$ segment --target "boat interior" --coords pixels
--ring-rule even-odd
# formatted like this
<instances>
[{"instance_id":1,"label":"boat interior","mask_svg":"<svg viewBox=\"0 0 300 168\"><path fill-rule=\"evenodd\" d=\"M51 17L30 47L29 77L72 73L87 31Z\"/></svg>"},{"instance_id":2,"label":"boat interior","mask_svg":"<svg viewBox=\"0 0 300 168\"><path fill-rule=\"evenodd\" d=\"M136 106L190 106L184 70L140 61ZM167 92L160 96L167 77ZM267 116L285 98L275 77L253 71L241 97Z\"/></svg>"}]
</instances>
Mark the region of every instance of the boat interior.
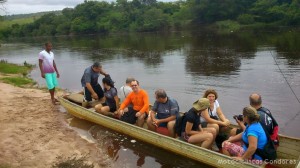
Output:
<instances>
[{"instance_id":1,"label":"boat interior","mask_svg":"<svg viewBox=\"0 0 300 168\"><path fill-rule=\"evenodd\" d=\"M300 159L300 139L283 135L280 135L280 144L277 150L278 161L281 161L276 164L272 164L271 168L272 167L298 167L295 165L300 165L299 161ZM76 93L68 95L67 95L63 97L71 102L76 104L80 106L83 106L91 111L95 111L94 106L98 104L103 103L103 101L95 101L95 100L87 104L84 104L83 99L83 93ZM157 132L164 135L169 134L164 130L160 131L162 132ZM226 132L229 133L230 129L237 127L236 125L231 125L229 131ZM147 124L144 124L144 128L147 129ZM292 164L289 163L294 163Z\"/></svg>"}]
</instances>

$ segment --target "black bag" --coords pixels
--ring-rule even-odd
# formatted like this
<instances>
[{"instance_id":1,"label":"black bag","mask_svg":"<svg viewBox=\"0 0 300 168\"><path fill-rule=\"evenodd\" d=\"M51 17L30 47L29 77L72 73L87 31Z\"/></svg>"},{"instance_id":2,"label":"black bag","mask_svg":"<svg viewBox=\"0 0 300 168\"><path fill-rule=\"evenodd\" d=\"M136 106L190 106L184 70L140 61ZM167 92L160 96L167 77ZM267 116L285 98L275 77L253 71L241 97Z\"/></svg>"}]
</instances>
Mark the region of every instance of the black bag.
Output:
<instances>
[{"instance_id":1,"label":"black bag","mask_svg":"<svg viewBox=\"0 0 300 168\"><path fill-rule=\"evenodd\" d=\"M229 138L227 136L225 133L220 133L216 136L215 141L217 146L220 150L222 147L222 143Z\"/></svg>"},{"instance_id":2,"label":"black bag","mask_svg":"<svg viewBox=\"0 0 300 168\"><path fill-rule=\"evenodd\" d=\"M177 136L181 136L182 123L185 116L185 112L183 115L176 118L175 127L175 134L177 134Z\"/></svg>"},{"instance_id":3,"label":"black bag","mask_svg":"<svg viewBox=\"0 0 300 168\"><path fill-rule=\"evenodd\" d=\"M219 120L220 119L216 116L211 116L209 117L215 120Z\"/></svg>"},{"instance_id":4,"label":"black bag","mask_svg":"<svg viewBox=\"0 0 300 168\"><path fill-rule=\"evenodd\" d=\"M272 140L268 140L268 141L264 148L262 149L258 149L255 151L255 155L256 154L262 157L264 159L262 160L268 161L266 162L273 160L271 161L276 160L277 156L277 152L276 151L275 146Z\"/></svg>"},{"instance_id":5,"label":"black bag","mask_svg":"<svg viewBox=\"0 0 300 168\"><path fill-rule=\"evenodd\" d=\"M264 147L263 149L257 149L255 152L255 153L263 158L263 160L268 161L272 160L276 160L277 156L277 154L275 146L273 141L271 140L270 135L264 126L262 126L267 137L267 143Z\"/></svg>"},{"instance_id":6,"label":"black bag","mask_svg":"<svg viewBox=\"0 0 300 168\"><path fill-rule=\"evenodd\" d=\"M212 113L211 109L209 108L208 107L208 111L210 118L211 118L215 120L219 120L218 116L214 116Z\"/></svg>"},{"instance_id":7,"label":"black bag","mask_svg":"<svg viewBox=\"0 0 300 168\"><path fill-rule=\"evenodd\" d=\"M264 161L271 161L276 160L277 156L276 148L275 147L274 142L272 141L268 132L264 126L262 126L267 137L267 143L264 147L263 149L259 149L257 148L255 152L255 154L259 155ZM249 144L248 144L244 142L248 149Z\"/></svg>"}]
</instances>

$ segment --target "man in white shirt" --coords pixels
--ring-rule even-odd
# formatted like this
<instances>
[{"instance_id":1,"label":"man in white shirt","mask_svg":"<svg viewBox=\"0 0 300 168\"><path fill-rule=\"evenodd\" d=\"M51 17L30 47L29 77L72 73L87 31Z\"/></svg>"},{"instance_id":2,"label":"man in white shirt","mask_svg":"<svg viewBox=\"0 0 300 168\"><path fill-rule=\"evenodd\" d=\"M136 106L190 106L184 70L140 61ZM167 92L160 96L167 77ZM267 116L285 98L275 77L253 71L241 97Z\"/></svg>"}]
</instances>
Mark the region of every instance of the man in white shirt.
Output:
<instances>
[{"instance_id":1,"label":"man in white shirt","mask_svg":"<svg viewBox=\"0 0 300 168\"><path fill-rule=\"evenodd\" d=\"M120 103L122 103L124 101L128 94L132 92L131 83L133 81L135 81L135 79L131 77L128 77L126 80L126 84L124 86L120 87L119 91L118 92L118 96L120 99ZM132 107L131 103L127 108L124 109L124 111L128 112L126 111L128 111L128 107Z\"/></svg>"},{"instance_id":2,"label":"man in white shirt","mask_svg":"<svg viewBox=\"0 0 300 168\"><path fill-rule=\"evenodd\" d=\"M45 43L45 50L44 50L40 52L38 57L39 59L39 66L41 73L41 77L44 78L45 78L48 90L49 90L51 98L51 100L54 105L57 104L58 104L58 100L54 98L55 88L58 84L57 79L60 76L56 66L56 64L54 60L54 55L52 51L52 45L50 42L46 42L48 43Z\"/></svg>"},{"instance_id":3,"label":"man in white shirt","mask_svg":"<svg viewBox=\"0 0 300 168\"><path fill-rule=\"evenodd\" d=\"M129 76L126 80L126 85L123 86L119 89L118 94L119 94L118 97L120 98L120 102L123 102L124 100L131 91L132 93L131 82L135 80L134 78L130 77Z\"/></svg>"}]
</instances>

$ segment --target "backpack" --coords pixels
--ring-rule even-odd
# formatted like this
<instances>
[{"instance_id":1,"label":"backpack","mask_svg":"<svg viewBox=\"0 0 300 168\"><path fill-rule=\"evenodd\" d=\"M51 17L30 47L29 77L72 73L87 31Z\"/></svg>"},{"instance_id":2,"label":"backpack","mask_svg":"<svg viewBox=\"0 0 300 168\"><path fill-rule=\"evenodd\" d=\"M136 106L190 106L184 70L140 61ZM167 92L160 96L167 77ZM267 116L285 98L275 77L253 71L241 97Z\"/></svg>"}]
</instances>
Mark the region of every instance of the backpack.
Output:
<instances>
[{"instance_id":1,"label":"backpack","mask_svg":"<svg viewBox=\"0 0 300 168\"><path fill-rule=\"evenodd\" d=\"M261 115L260 118L260 122L265 131L267 131L269 135L275 146L279 146L279 138L278 134L279 128L278 124L274 118L273 117L270 111L267 109L263 107L262 107L257 110L257 111L261 112L265 114L269 117L271 118L272 122L272 127L269 129L272 129L268 131L267 123L265 122L266 118Z\"/></svg>"},{"instance_id":2,"label":"backpack","mask_svg":"<svg viewBox=\"0 0 300 168\"><path fill-rule=\"evenodd\" d=\"M183 115L176 118L175 127L174 131L175 129L175 135L176 133L178 137L179 136L180 138L182 130L182 126L183 120L185 116L185 112Z\"/></svg>"},{"instance_id":3,"label":"backpack","mask_svg":"<svg viewBox=\"0 0 300 168\"><path fill-rule=\"evenodd\" d=\"M259 149L257 148L255 152L252 156L252 160L254 156L254 154L255 154L259 155L264 161L268 161L267 162L276 160L277 156L277 154L275 146L273 141L270 137L269 133L268 132L265 128L266 127L262 126L267 137L267 142L263 149ZM248 149L249 144L248 144L244 142L244 143L247 147Z\"/></svg>"}]
</instances>

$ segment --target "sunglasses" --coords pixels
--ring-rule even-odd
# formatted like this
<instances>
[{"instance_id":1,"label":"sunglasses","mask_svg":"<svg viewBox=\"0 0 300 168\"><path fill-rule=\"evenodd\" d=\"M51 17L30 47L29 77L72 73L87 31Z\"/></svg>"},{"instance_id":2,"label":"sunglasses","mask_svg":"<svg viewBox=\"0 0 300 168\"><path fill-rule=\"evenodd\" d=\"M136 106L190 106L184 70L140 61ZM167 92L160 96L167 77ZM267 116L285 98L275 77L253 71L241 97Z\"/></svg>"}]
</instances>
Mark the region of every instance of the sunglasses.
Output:
<instances>
[{"instance_id":1,"label":"sunglasses","mask_svg":"<svg viewBox=\"0 0 300 168\"><path fill-rule=\"evenodd\" d=\"M131 87L136 87L138 85L131 85Z\"/></svg>"}]
</instances>

